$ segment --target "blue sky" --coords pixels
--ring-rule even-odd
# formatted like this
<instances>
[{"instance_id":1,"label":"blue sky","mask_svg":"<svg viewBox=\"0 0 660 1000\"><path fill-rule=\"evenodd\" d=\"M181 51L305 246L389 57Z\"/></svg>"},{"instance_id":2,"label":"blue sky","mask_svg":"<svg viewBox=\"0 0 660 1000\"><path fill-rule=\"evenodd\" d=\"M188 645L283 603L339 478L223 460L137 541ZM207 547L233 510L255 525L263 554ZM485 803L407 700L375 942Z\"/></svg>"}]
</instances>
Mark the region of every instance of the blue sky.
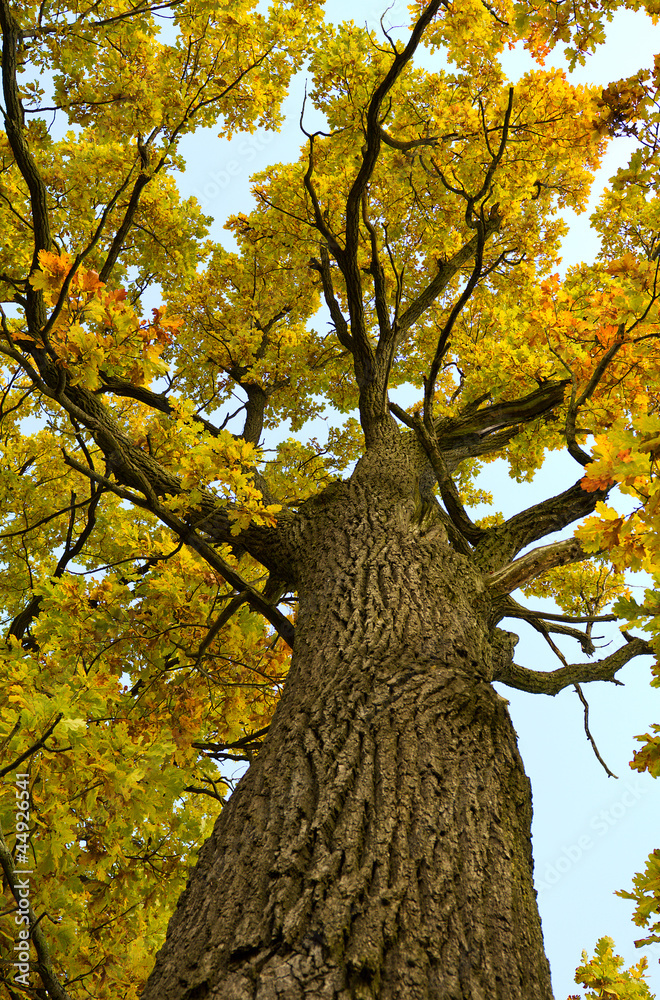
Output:
<instances>
[{"instance_id":1,"label":"blue sky","mask_svg":"<svg viewBox=\"0 0 660 1000\"><path fill-rule=\"evenodd\" d=\"M646 954L649 960L652 986L660 995L660 945L638 951L632 942L643 933L630 922L631 904L613 895L615 890L630 887L632 875L643 867L649 852L660 846L660 786L646 775L639 775L629 769L636 734L646 732L651 722L660 720L660 691L649 688L649 661L637 660L622 672L625 688L602 684L584 686L591 708L590 725L604 759L620 779L607 778L584 736L582 708L575 693L569 690L553 698L505 690L534 794L534 847L539 900L557 1000L577 991L573 978L583 947L591 953L598 937L610 934L628 965ZM250 210L249 175L272 162L297 158L301 137L298 128L304 74L297 79L287 102L287 122L279 135L260 131L224 142L211 129L186 138L182 150L189 164L180 184L184 193L196 195L206 212L214 216L213 237L229 242L221 226L229 213ZM571 76L575 82L604 84L634 73L641 65L650 66L660 46L660 30L641 14L622 12L611 25L606 45ZM567 487L581 475L579 467L567 456L553 456L530 484L515 484L502 462L487 466L483 477L496 498L496 507L509 515ZM589 211L579 216L566 214L572 228L563 246L563 266L593 258L599 245L589 230ZM516 662L539 669L553 669L559 664L541 638L516 622L509 626L521 636ZM327 0L327 12L334 21L349 18L376 28L383 7L372 0ZM629 146L624 140L613 143L597 176L590 205L592 209L607 178L628 158ZM526 53L515 51L506 55L505 67L513 82L532 65ZM390 9L389 24L405 22L405 4L400 0ZM616 629L602 629L603 644L621 642ZM570 662L580 658L574 644L559 644ZM549 65L566 66L560 52L547 59ZM312 432L323 436L323 425Z\"/></svg>"}]
</instances>

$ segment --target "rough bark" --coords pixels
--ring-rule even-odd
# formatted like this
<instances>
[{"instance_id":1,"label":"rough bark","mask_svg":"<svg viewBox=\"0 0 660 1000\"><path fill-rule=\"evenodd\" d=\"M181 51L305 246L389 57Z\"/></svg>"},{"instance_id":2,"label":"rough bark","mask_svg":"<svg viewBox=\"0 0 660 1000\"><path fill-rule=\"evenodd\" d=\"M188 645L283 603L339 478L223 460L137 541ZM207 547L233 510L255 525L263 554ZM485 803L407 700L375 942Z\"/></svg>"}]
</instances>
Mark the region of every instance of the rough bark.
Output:
<instances>
[{"instance_id":1,"label":"rough bark","mask_svg":"<svg viewBox=\"0 0 660 1000\"><path fill-rule=\"evenodd\" d=\"M369 451L348 484L337 484L306 506L290 531L300 603L291 673L263 748L222 813L180 901L143 1000L351 1000L362 997L383 1000L552 1000L551 987L533 886L530 837L531 795L505 704L489 682L511 660L513 637L488 627L489 598L479 572L449 545L443 525L433 514L420 521L413 502L415 474L402 456Z\"/></svg>"}]
</instances>

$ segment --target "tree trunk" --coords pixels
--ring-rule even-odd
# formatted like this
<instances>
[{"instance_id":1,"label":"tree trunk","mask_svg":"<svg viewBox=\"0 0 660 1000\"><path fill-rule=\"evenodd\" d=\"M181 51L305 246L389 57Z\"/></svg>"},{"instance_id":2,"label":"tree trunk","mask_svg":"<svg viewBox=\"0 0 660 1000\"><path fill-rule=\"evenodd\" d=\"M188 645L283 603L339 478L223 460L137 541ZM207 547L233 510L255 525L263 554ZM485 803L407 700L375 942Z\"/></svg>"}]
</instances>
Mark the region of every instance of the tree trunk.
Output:
<instances>
[{"instance_id":1,"label":"tree trunk","mask_svg":"<svg viewBox=\"0 0 660 1000\"><path fill-rule=\"evenodd\" d=\"M145 1000L372 1000L551 1000L552 992L533 885L530 836L531 794L506 706L489 683L494 665L512 652L511 634L488 629L488 602L481 577L468 558L451 549L440 520L416 514L407 483L383 488L384 468L365 469L308 504L295 526L300 604L291 672L263 749L222 812L181 899L144 995Z\"/></svg>"}]
</instances>

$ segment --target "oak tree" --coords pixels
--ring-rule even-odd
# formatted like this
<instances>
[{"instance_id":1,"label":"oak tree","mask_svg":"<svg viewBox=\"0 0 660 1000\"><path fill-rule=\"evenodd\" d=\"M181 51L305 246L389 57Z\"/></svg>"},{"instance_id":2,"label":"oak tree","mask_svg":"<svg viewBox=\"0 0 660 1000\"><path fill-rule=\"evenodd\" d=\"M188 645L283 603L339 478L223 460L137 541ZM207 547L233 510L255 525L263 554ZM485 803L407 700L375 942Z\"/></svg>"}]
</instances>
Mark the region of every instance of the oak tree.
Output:
<instances>
[{"instance_id":1,"label":"oak tree","mask_svg":"<svg viewBox=\"0 0 660 1000\"><path fill-rule=\"evenodd\" d=\"M609 681L635 657L652 654L660 619L656 590L637 602L626 588L625 569L659 573L660 356L658 350L660 65L602 89L577 87L542 60L557 43L580 61L601 41L616 0L578 5L416 1L406 33L325 23L317 0L275 0L266 14L247 1L0 2L4 126L0 180L2 331L2 650L2 866L8 901L0 932L10 954L24 898L33 952L23 980L8 960L1 972L8 996L254 1000L409 998L541 1000L552 996L533 883L530 790L506 704L492 682L543 695ZM180 139L193 129L277 129L289 79L305 63L308 79L299 158L254 177L255 209L228 217L235 251L206 239L209 219L176 189ZM494 457L505 457L517 481L531 478L548 453L561 448L577 463L574 484L510 518L470 516L484 494L475 477ZM592 220L603 244L596 262L556 274L563 208L583 209L598 160L617 134L634 138L636 152L609 185ZM641 965L626 972L605 938L577 974L592 996L649 997ZM628 892L648 942L660 940L659 851ZM513 658L517 637L502 623L529 622L561 662L554 670L535 670ZM294 433L327 406L347 416L325 446L292 435L263 451L269 433L288 421ZM539 66L511 87L497 57L517 41L528 46ZM591 635L596 621L621 620L619 647L599 658ZM660 773L660 726L635 754L635 768ZM227 802L229 760L251 763ZM573 639L588 659L570 663L554 640ZM443 50L447 69L422 69L417 55ZM615 486L634 500L632 514L619 514L610 495ZM389 394L405 384L417 400L404 409ZM539 596L555 598L557 614L533 607Z\"/></svg>"}]
</instances>

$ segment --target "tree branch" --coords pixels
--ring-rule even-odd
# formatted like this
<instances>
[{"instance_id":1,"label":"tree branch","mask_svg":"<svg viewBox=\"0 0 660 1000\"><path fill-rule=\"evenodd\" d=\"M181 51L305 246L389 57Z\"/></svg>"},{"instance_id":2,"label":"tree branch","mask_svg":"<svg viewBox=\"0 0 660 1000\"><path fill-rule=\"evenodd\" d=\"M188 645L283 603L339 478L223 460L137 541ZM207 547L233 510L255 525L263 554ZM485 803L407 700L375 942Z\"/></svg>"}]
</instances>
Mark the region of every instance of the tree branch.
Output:
<instances>
[{"instance_id":1,"label":"tree branch","mask_svg":"<svg viewBox=\"0 0 660 1000\"><path fill-rule=\"evenodd\" d=\"M371 253L370 271L374 284L374 301L380 333L377 351L377 356L391 337L392 329L387 305L386 290L383 268L381 264L376 230L369 217L369 211L367 191L365 189L362 199L362 220L368 234Z\"/></svg>"},{"instance_id":2,"label":"tree branch","mask_svg":"<svg viewBox=\"0 0 660 1000\"><path fill-rule=\"evenodd\" d=\"M63 451L64 458L67 464L82 474L99 483L118 496L152 513L171 529L185 544L192 548L231 586L239 592L243 591L248 594L247 601L253 609L261 613L290 647L293 648L294 636L294 628L290 620L269 602L236 571L218 555L214 549L197 534L196 528L203 527L203 521L198 521L195 527L187 524L160 504L146 484L148 491L146 499L123 488L91 469L87 468ZM222 512L216 511L217 517Z\"/></svg>"},{"instance_id":3,"label":"tree branch","mask_svg":"<svg viewBox=\"0 0 660 1000\"><path fill-rule=\"evenodd\" d=\"M213 640L243 604L247 602L249 598L249 592L243 591L236 595L230 600L225 608L210 628L199 647L196 654L195 661L196 665L200 664L206 651Z\"/></svg>"},{"instance_id":4,"label":"tree branch","mask_svg":"<svg viewBox=\"0 0 660 1000\"><path fill-rule=\"evenodd\" d=\"M473 259L477 251L478 237L475 235L449 260L440 265L436 274L426 287L408 306L399 317L397 327L396 347L398 348L406 332L440 295L448 285L451 280L466 263ZM494 215L486 220L484 236L485 241L500 228L501 222L501 217Z\"/></svg>"},{"instance_id":5,"label":"tree branch","mask_svg":"<svg viewBox=\"0 0 660 1000\"><path fill-rule=\"evenodd\" d=\"M44 986L51 1000L71 1000L70 996L60 983L54 972L50 955L48 944L32 907L28 905L27 913L29 924L30 933L37 955L37 969ZM0 865L21 913L26 911L21 907L25 902L19 891L22 887L16 876L16 872L11 854L0 830Z\"/></svg>"},{"instance_id":6,"label":"tree branch","mask_svg":"<svg viewBox=\"0 0 660 1000\"><path fill-rule=\"evenodd\" d=\"M488 573L484 578L487 589L494 593L508 593L524 585L553 568L588 558L577 539L569 539L536 548L515 561Z\"/></svg>"},{"instance_id":7,"label":"tree branch","mask_svg":"<svg viewBox=\"0 0 660 1000\"><path fill-rule=\"evenodd\" d=\"M366 115L366 144L361 165L348 196L346 210L346 251L352 265L356 264L359 235L360 206L380 153L381 143L381 108L385 98L396 82L400 75L411 60L426 30L441 6L448 6L443 0L431 0L418 19L404 48L396 54L386 75L372 96Z\"/></svg>"},{"instance_id":8,"label":"tree branch","mask_svg":"<svg viewBox=\"0 0 660 1000\"><path fill-rule=\"evenodd\" d=\"M32 756L38 750L43 746L52 733L63 716L63 713L59 713L52 724L48 728L43 735L22 754L10 764L0 770L0 778L14 770L25 760Z\"/></svg>"},{"instance_id":9,"label":"tree branch","mask_svg":"<svg viewBox=\"0 0 660 1000\"><path fill-rule=\"evenodd\" d=\"M353 349L353 341L349 331L349 327L335 296L329 255L326 247L320 245L320 261L313 259L309 265L319 272L321 276L324 297L332 320L334 324L336 333L341 345L352 353Z\"/></svg>"},{"instance_id":10,"label":"tree branch","mask_svg":"<svg viewBox=\"0 0 660 1000\"><path fill-rule=\"evenodd\" d=\"M353 345L354 370L359 392L360 417L368 448L379 437L380 427L388 422L387 397L387 379L394 348L394 342L389 323L381 335L388 341L388 349L377 363L366 328L361 276L359 264L360 228L362 209L370 181L379 158L381 147L381 111L384 100L413 56L426 30L441 6L447 6L446 0L430 0L415 24L405 47L395 54L388 71L374 92L366 112L365 137L361 163L346 200L345 217L345 249L336 256L344 277Z\"/></svg>"},{"instance_id":11,"label":"tree branch","mask_svg":"<svg viewBox=\"0 0 660 1000\"><path fill-rule=\"evenodd\" d=\"M522 398L490 405L476 409L466 408L458 417L441 419L435 423L438 444L450 473L466 458L495 452L505 446L508 441L519 432L521 426L547 414L562 402L567 381L554 383L548 382L530 394Z\"/></svg>"},{"instance_id":12,"label":"tree branch","mask_svg":"<svg viewBox=\"0 0 660 1000\"><path fill-rule=\"evenodd\" d=\"M470 195L463 189L456 189L447 183L442 173L438 169L438 174L444 186L464 198L466 203L465 220L467 226L476 230L476 246L472 271L464 289L452 308L438 339L436 349L425 384L424 401L424 421L429 430L433 422L433 401L435 393L435 385L441 362L446 352L455 321L470 298L482 275L483 253L488 233L487 223L491 221L498 229L500 221L498 205L492 207L487 218L485 212L485 202L480 204L475 213L475 205L483 198L488 199L492 191L491 183L506 147L513 104L514 88L509 88L508 102L503 124L500 144L496 153L492 153L484 121L484 133L491 160L480 188L476 194Z\"/></svg>"},{"instance_id":13,"label":"tree branch","mask_svg":"<svg viewBox=\"0 0 660 1000\"><path fill-rule=\"evenodd\" d=\"M483 253L485 242L485 223L479 221L477 225L477 244L472 271L463 291L453 306L440 334L431 364L428 375L424 381L424 422L428 429L432 428L434 423L433 408L433 403L435 395L435 387L442 359L448 349L449 339L456 320L471 296L478 283L482 273Z\"/></svg>"},{"instance_id":14,"label":"tree branch","mask_svg":"<svg viewBox=\"0 0 660 1000\"><path fill-rule=\"evenodd\" d=\"M593 662L570 664L549 672L531 670L514 663L501 666L493 680L499 681L510 687L532 693L554 696L568 686L596 681L606 681L618 683L615 679L616 673L632 659L640 655L655 655L650 643L638 638L633 638L629 643L603 659Z\"/></svg>"},{"instance_id":15,"label":"tree branch","mask_svg":"<svg viewBox=\"0 0 660 1000\"><path fill-rule=\"evenodd\" d=\"M50 250L51 237L47 201L47 192L45 184L24 135L24 115L17 80L18 65L17 60L18 43L21 36L20 28L12 13L6 0L0 0L0 25L3 37L2 60L3 91L5 102L5 131L19 170L28 187L32 212L34 245L31 266L31 271L38 269L38 255L41 250ZM33 288L28 284L26 288L26 314L31 334L36 336L45 324L46 312L42 291Z\"/></svg>"},{"instance_id":16,"label":"tree branch","mask_svg":"<svg viewBox=\"0 0 660 1000\"><path fill-rule=\"evenodd\" d=\"M435 147L441 139L446 137L428 137L405 141L398 140L391 136L380 126L380 137L383 143L399 151L408 152L420 147L425 146Z\"/></svg>"},{"instance_id":17,"label":"tree branch","mask_svg":"<svg viewBox=\"0 0 660 1000\"><path fill-rule=\"evenodd\" d=\"M591 492L585 491L579 481L562 493L533 506L508 519L504 525L499 525L489 529L487 536L477 548L477 559L483 569L495 569L512 560L518 552L533 542L548 535L563 529L575 521L593 512L598 502L607 496L607 490Z\"/></svg>"},{"instance_id":18,"label":"tree branch","mask_svg":"<svg viewBox=\"0 0 660 1000\"><path fill-rule=\"evenodd\" d=\"M526 621L536 630L544 634L552 633L565 635L578 641L584 653L592 656L596 649L589 633L572 628L563 622L574 621L580 621L580 619L572 619L566 616L547 614L542 611L535 611L527 608L516 601L508 594L497 606L497 614L493 623L496 624L504 618L514 618ZM609 615L596 618L582 618L589 623L596 621L612 621L617 620L617 615Z\"/></svg>"},{"instance_id":19,"label":"tree branch","mask_svg":"<svg viewBox=\"0 0 660 1000\"><path fill-rule=\"evenodd\" d=\"M144 386L136 385L126 380L110 376L99 370L99 374L103 384L101 389L96 390L97 394L109 393L121 397L132 398L168 415L172 415L173 410L166 393L156 393ZM219 428L198 414L192 414L191 419L202 427L215 438L220 432Z\"/></svg>"},{"instance_id":20,"label":"tree branch","mask_svg":"<svg viewBox=\"0 0 660 1000\"><path fill-rule=\"evenodd\" d=\"M618 778L609 768L603 759L599 751L589 727L589 706L579 683L575 683L574 687L584 708L584 727L587 738L591 745L595 755L609 777Z\"/></svg>"},{"instance_id":21,"label":"tree branch","mask_svg":"<svg viewBox=\"0 0 660 1000\"><path fill-rule=\"evenodd\" d=\"M576 435L576 420L579 409L592 395L612 360L624 344L623 336L625 329L625 323L618 326L617 335L618 339L605 353L596 367L587 385L578 397L574 377L570 401L566 416L565 433L569 454L583 467L592 461L592 457L577 444Z\"/></svg>"},{"instance_id":22,"label":"tree branch","mask_svg":"<svg viewBox=\"0 0 660 1000\"><path fill-rule=\"evenodd\" d=\"M208 757L227 760L251 760L253 753L261 747L263 737L267 734L269 726L229 743L220 743L204 741L193 742L191 746L204 752ZM225 751L240 751L245 750L245 756L239 756L234 752L229 753Z\"/></svg>"},{"instance_id":23,"label":"tree branch","mask_svg":"<svg viewBox=\"0 0 660 1000\"><path fill-rule=\"evenodd\" d=\"M439 447L434 427L430 430L416 412L410 422L416 433L420 442L425 450L438 483L442 499L448 514L455 527L465 539L471 542L475 542L481 539L485 532L474 524L469 517L462 503L457 489L450 475Z\"/></svg>"}]
</instances>

